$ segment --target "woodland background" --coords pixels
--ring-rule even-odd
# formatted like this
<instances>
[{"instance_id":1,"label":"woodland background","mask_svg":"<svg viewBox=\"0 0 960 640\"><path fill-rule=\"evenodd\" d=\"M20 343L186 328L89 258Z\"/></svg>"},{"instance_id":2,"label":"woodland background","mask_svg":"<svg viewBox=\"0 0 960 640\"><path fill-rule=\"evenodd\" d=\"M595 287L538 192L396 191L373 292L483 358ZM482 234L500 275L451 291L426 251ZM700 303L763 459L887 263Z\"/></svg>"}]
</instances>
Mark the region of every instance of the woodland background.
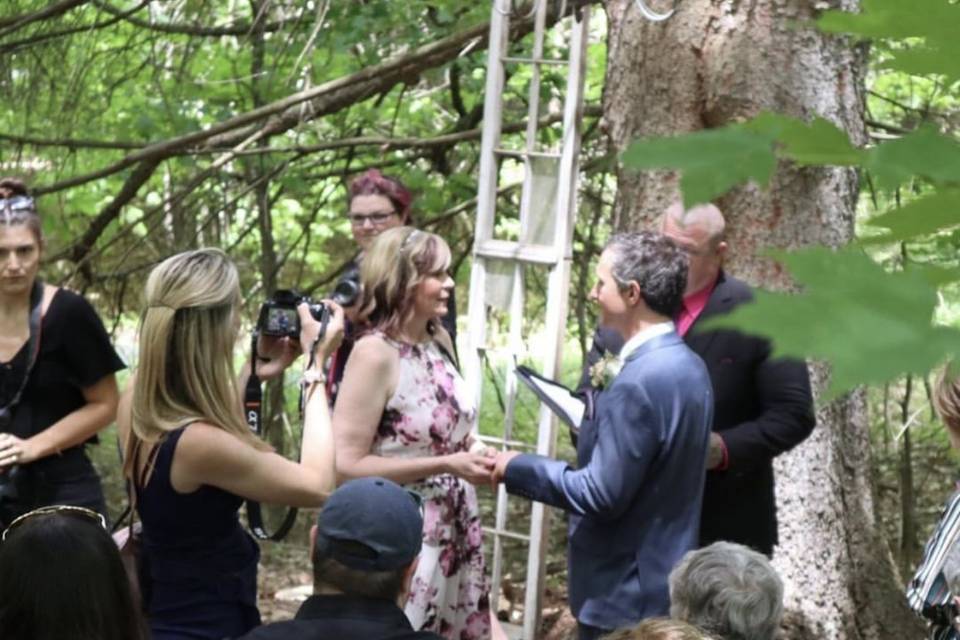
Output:
<instances>
[{"instance_id":1,"label":"woodland background","mask_svg":"<svg viewBox=\"0 0 960 640\"><path fill-rule=\"evenodd\" d=\"M788 584L787 638L919 638L922 634L899 595L956 476L956 460L928 404L935 369L960 348L957 330L960 226L960 91L960 6L947 0L679 0L673 18L659 25L643 20L633 0L583 2L544 0L555 15L589 4L595 15L588 57L578 218L575 232L565 378L574 381L596 319L586 297L599 248L612 230L646 225L680 189L689 203L714 199L729 216L732 272L770 291L731 321L773 337L780 351L813 359L820 423L812 439L778 462L783 541L775 559ZM490 2L331 0L4 0L0 9L0 173L26 176L38 195L47 241L43 277L81 291L96 305L128 362L135 365L134 336L144 278L154 264L176 251L209 244L222 247L239 263L249 319L264 298L280 286L322 296L353 254L344 193L349 177L372 166L400 176L416 193L416 223L449 239L463 318L466 311ZM301 534L284 544L265 546L262 594L267 609L284 616L289 609L266 601L277 588L309 581ZM570 625L564 612L562 520L556 517L543 634L560 638ZM529 69L509 68L504 124L513 133L524 127ZM545 71L541 96L543 125L559 120L565 77ZM125 500L109 435L96 452L118 514ZM502 375L489 367L482 430L496 431ZM505 616L518 613L523 568L518 549L502 600ZM501 188L502 236L516 235L519 188ZM531 320L543 315L545 279L532 269L527 300ZM524 396L519 417L531 439L537 406ZM515 48L529 47L529 21L515 20ZM562 55L562 30L547 40L547 55ZM671 8L669 0L650 0L657 11Z\"/></svg>"}]
</instances>

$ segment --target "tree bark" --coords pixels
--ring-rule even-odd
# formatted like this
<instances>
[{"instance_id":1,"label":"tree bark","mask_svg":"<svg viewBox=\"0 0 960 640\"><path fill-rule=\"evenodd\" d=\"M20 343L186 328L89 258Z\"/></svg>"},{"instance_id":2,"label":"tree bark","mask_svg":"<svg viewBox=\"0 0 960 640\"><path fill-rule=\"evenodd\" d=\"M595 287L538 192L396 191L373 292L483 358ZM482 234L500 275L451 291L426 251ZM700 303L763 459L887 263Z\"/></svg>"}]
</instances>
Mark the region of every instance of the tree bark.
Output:
<instances>
[{"instance_id":1,"label":"tree bark","mask_svg":"<svg viewBox=\"0 0 960 640\"><path fill-rule=\"evenodd\" d=\"M820 115L849 132L855 143L865 142L863 90L865 52L848 41L830 37L804 26L822 8L856 11L859 0L684 0L671 20L655 24L642 19L634 0L608 0L608 64L604 98L604 116L612 147L619 152L637 137L660 136L722 126L770 110L805 119ZM787 638L841 638L855 640L922 637L921 627L906 606L899 577L874 515L865 393L858 391L819 409L817 429L805 443L776 462L780 536L774 563L786 583ZM859 181L854 170L829 168L802 168L780 165L767 191L750 184L733 190L716 202L728 218L729 272L767 288L790 286L780 266L757 253L768 247L793 248L811 244L841 246L852 239ZM620 168L615 220L621 230L646 226L678 195L677 176L667 172L633 173ZM828 371L819 365L811 368L816 388L822 389ZM670 8L667 0L648 0L656 11Z\"/></svg>"}]
</instances>

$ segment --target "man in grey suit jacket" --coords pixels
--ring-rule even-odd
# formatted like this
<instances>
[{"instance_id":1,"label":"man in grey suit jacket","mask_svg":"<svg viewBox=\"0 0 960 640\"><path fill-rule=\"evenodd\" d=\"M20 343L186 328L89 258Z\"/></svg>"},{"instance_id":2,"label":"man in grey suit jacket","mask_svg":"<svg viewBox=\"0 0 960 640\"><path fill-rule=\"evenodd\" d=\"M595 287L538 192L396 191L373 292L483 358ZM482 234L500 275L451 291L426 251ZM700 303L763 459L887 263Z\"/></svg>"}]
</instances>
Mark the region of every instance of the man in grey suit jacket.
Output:
<instances>
[{"instance_id":1,"label":"man in grey suit jacket","mask_svg":"<svg viewBox=\"0 0 960 640\"><path fill-rule=\"evenodd\" d=\"M697 542L713 402L710 380L703 362L681 340L670 321L680 306L688 274L685 254L664 235L646 231L616 236L606 247L597 266L598 281L590 297L599 304L601 324L618 332L626 342L619 355L622 368L597 399L595 417L585 420L580 431L576 471L564 462L534 455L507 452L499 454L493 478L504 481L507 491L569 511L568 567L569 597L581 640L598 638L610 630L669 613L668 575L673 567Z\"/></svg>"}]
</instances>

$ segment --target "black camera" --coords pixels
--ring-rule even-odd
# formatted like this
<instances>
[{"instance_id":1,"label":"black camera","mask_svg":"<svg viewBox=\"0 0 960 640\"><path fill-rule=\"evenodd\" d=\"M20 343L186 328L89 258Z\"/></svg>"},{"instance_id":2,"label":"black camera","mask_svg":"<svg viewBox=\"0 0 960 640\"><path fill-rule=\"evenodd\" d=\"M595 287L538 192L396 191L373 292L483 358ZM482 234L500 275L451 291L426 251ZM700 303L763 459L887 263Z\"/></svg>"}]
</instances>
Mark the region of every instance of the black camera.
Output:
<instances>
[{"instance_id":1,"label":"black camera","mask_svg":"<svg viewBox=\"0 0 960 640\"><path fill-rule=\"evenodd\" d=\"M338 280L330 297L331 299L342 307L350 307L357 303L361 291L359 267L355 264L351 264L344 272Z\"/></svg>"},{"instance_id":2,"label":"black camera","mask_svg":"<svg viewBox=\"0 0 960 640\"><path fill-rule=\"evenodd\" d=\"M279 337L299 338L301 329L297 306L302 302L307 302L312 316L326 328L330 311L324 304L313 301L309 296L304 296L294 290L277 290L272 297L265 301L261 307L256 327L260 335Z\"/></svg>"}]
</instances>

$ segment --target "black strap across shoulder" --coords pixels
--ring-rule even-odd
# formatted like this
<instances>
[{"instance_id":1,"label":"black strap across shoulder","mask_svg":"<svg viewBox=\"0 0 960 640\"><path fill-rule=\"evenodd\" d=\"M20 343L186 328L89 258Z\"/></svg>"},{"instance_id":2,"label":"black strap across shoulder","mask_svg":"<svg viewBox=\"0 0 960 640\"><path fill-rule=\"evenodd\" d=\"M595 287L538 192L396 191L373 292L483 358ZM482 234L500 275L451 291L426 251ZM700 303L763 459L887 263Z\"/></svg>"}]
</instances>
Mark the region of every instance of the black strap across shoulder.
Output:
<instances>
[{"instance_id":1,"label":"black strap across shoulder","mask_svg":"<svg viewBox=\"0 0 960 640\"><path fill-rule=\"evenodd\" d=\"M16 392L8 404L1 409L8 413L12 413L18 404L29 380L30 375L39 355L42 329L42 306L44 286L41 280L37 279L34 284L31 294L31 307L29 319L29 335L27 344L28 360L24 375ZM7 427L12 426L12 419Z\"/></svg>"},{"instance_id":2,"label":"black strap across shoulder","mask_svg":"<svg viewBox=\"0 0 960 640\"><path fill-rule=\"evenodd\" d=\"M244 410L248 426L255 435L262 436L262 418L261 414L263 395L261 382L256 372L256 364L259 358L257 351L258 331L253 331L251 339L250 375L244 393ZM295 522L297 514L297 508L288 508L287 512L276 531L272 533L268 532L263 521L261 506L259 502L252 500L246 500L246 509L248 525L252 535L258 539L278 541L283 539L288 534Z\"/></svg>"}]
</instances>

